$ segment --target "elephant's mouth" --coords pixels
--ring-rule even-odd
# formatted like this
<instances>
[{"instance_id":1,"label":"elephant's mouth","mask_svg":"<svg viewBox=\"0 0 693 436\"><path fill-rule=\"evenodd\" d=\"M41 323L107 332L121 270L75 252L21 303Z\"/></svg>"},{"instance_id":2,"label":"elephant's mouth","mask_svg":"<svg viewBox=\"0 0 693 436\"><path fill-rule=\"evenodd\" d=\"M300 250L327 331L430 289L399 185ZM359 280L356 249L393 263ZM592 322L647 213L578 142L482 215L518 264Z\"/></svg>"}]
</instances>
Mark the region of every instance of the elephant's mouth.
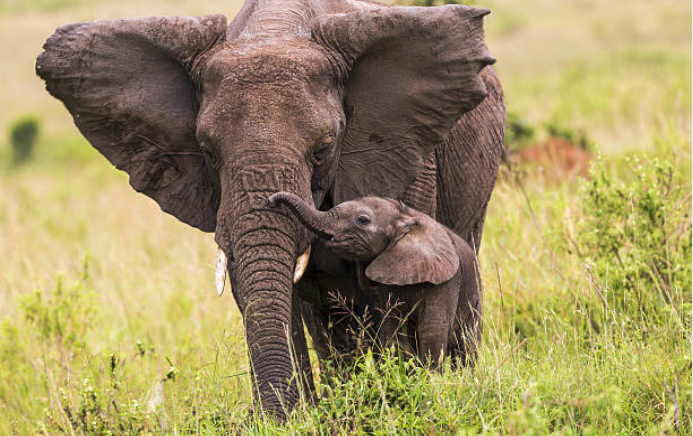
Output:
<instances>
[{"instance_id":1,"label":"elephant's mouth","mask_svg":"<svg viewBox=\"0 0 693 436\"><path fill-rule=\"evenodd\" d=\"M324 240L324 241L326 245L331 245L338 244L344 242L344 239L337 239L336 236L332 235L327 235Z\"/></svg>"},{"instance_id":2,"label":"elephant's mouth","mask_svg":"<svg viewBox=\"0 0 693 436\"><path fill-rule=\"evenodd\" d=\"M223 294L226 282L226 277L228 269L228 257L224 250L219 247L217 253L217 257L215 267L215 282L217 293L220 296L224 295ZM309 244L305 251L296 259L293 277L293 284L298 283L304 274L309 262L311 250L311 246Z\"/></svg>"},{"instance_id":3,"label":"elephant's mouth","mask_svg":"<svg viewBox=\"0 0 693 436\"><path fill-rule=\"evenodd\" d=\"M324 242L327 241L334 241L336 240L336 236L332 233L330 233L326 230L313 227L309 227L309 230Z\"/></svg>"},{"instance_id":4,"label":"elephant's mouth","mask_svg":"<svg viewBox=\"0 0 693 436\"><path fill-rule=\"evenodd\" d=\"M323 245L328 248L339 248L343 246L348 243L349 238L344 237L340 238L334 235L329 235L321 240Z\"/></svg>"}]
</instances>

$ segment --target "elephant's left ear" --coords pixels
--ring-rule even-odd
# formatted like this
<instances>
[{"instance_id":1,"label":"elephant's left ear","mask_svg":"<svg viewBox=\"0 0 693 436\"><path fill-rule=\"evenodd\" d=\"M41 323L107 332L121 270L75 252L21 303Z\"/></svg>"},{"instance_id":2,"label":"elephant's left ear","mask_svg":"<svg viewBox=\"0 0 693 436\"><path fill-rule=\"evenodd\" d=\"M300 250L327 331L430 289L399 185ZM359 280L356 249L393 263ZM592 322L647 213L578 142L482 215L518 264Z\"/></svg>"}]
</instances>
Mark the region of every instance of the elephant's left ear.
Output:
<instances>
[{"instance_id":1,"label":"elephant's left ear","mask_svg":"<svg viewBox=\"0 0 693 436\"><path fill-rule=\"evenodd\" d=\"M495 62L483 41L483 17L489 10L461 5L449 5L437 7L380 7L358 12L325 16L317 20L313 27L313 38L328 49L346 72L345 107L347 123L333 196L336 203L367 195L399 198L422 170L425 158L439 142L443 141L462 114L475 108L488 94L479 73L486 66Z\"/></svg>"},{"instance_id":2,"label":"elephant's left ear","mask_svg":"<svg viewBox=\"0 0 693 436\"><path fill-rule=\"evenodd\" d=\"M401 286L427 282L437 285L452 279L460 267L460 259L456 248L446 228L430 217L417 212L415 224L389 247L369 264L365 271L367 277L378 283Z\"/></svg>"}]
</instances>

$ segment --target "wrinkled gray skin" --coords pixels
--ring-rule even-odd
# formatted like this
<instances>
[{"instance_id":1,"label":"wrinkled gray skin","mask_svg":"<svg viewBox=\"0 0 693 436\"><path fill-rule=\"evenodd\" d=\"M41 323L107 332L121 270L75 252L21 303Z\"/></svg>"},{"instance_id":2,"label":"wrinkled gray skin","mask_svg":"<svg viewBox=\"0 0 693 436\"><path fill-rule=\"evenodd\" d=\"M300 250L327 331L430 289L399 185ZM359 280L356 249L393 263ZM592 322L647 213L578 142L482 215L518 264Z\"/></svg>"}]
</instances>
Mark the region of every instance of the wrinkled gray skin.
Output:
<instances>
[{"instance_id":1,"label":"wrinkled gray skin","mask_svg":"<svg viewBox=\"0 0 693 436\"><path fill-rule=\"evenodd\" d=\"M399 201L374 197L367 197L344 202L326 211L319 211L310 203L293 194L281 192L270 196L269 203L274 206L284 202L307 228L319 236L319 242L329 251L347 260L362 263L364 276L359 282L357 294L370 303L380 345L386 347L395 341L406 350L414 350L422 362L428 359L437 367L447 355L457 356L465 363L475 363L477 346L482 334L481 313L481 291L475 252L466 241L430 217L405 205Z\"/></svg>"},{"instance_id":2,"label":"wrinkled gray skin","mask_svg":"<svg viewBox=\"0 0 693 436\"><path fill-rule=\"evenodd\" d=\"M266 411L281 417L294 406L298 392L292 361L293 352L307 389L312 388L308 355L301 320L319 342L345 336L348 322L329 327L335 310L319 297L332 288L349 295L355 277L352 264L318 255L297 287L291 284L295 260L309 245L312 237L290 214L268 207L266 197L278 191L291 192L321 208L366 195L411 199L410 205L436 218L478 247L487 204L494 185L502 149L505 114L500 86L490 65L494 61L483 42L483 9L458 5L424 8L390 6L359 0L248 0L229 27L221 14L202 17L155 17L62 25L46 42L35 69L52 95L63 101L83 135L116 167L129 173L132 187L154 199L164 211L203 231L215 232L215 240L227 255L233 294L243 314L255 385L255 397Z\"/></svg>"}]
</instances>

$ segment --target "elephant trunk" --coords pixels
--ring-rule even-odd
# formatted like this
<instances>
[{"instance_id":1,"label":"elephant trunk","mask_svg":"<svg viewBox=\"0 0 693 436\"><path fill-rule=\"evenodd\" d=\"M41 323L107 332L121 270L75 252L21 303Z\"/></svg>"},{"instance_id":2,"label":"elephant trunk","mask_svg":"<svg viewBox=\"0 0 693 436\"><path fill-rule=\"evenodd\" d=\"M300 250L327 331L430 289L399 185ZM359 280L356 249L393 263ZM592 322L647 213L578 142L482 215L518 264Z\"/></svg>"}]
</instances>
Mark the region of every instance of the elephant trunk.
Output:
<instances>
[{"instance_id":1,"label":"elephant trunk","mask_svg":"<svg viewBox=\"0 0 693 436\"><path fill-rule=\"evenodd\" d=\"M286 204L294 214L301 222L305 226L310 230L322 237L332 237L334 233L333 229L334 227L335 218L333 210L327 211L320 211L297 196L293 194L285 192L279 192L269 197L268 201L271 206L275 206L282 202Z\"/></svg>"},{"instance_id":2,"label":"elephant trunk","mask_svg":"<svg viewBox=\"0 0 693 436\"><path fill-rule=\"evenodd\" d=\"M295 258L294 251L294 241L287 237L286 232L278 229L264 228L240 237L234 245L234 254L236 261L234 266L235 280L239 289L245 329L256 394L255 399L259 400L262 409L278 417L282 417L293 408L298 396L296 383L290 384L293 375L292 348L292 326L291 322L292 306L291 292ZM259 220L258 216L246 216L250 220Z\"/></svg>"},{"instance_id":3,"label":"elephant trunk","mask_svg":"<svg viewBox=\"0 0 693 436\"><path fill-rule=\"evenodd\" d=\"M310 197L309 183L303 180L287 180L278 187L273 173L256 170L262 165L251 163L222 174L222 186L228 187L223 193L217 220L216 242L227 252L234 296L242 313L254 386L254 398L262 410L281 420L292 410L300 396L299 384L301 380L295 374L298 359L307 359L307 353L302 328L294 327L298 309L293 307L293 288L294 270L299 254L307 248L303 245L308 239L308 232L295 218L267 205L266 200L270 194L283 189L304 193L306 197ZM253 191L236 191L233 187L244 187L250 166L254 167L252 182Z\"/></svg>"}]
</instances>

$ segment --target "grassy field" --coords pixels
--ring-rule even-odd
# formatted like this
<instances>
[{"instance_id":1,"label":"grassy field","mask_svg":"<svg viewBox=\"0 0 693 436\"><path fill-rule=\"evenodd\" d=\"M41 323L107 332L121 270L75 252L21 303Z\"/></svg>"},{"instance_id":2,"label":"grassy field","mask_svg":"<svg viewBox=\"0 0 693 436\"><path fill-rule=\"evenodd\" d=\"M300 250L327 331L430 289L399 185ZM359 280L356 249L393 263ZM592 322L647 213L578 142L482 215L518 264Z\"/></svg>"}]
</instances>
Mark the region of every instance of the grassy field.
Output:
<instances>
[{"instance_id":1,"label":"grassy field","mask_svg":"<svg viewBox=\"0 0 693 436\"><path fill-rule=\"evenodd\" d=\"M33 72L33 61L44 39L63 22L156 14L199 14L224 11L230 18L241 7L239 2L176 0L165 1L7 0L0 4L0 53L5 61L0 72L0 339L0 435L51 434L384 434L691 434L691 4L683 1L511 0L475 1L494 11L487 19L487 38L505 89L508 109L536 127L541 142L549 124L585 134L601 157L586 181L560 180L533 167L504 169L490 205L480 258L485 286L485 331L477 371L446 370L439 374L413 369L395 356L379 364L365 355L351 371L321 375L342 380L323 389L318 404L300 406L285 426L249 420L250 384L241 317L230 294L218 299L213 288L213 264L216 248L212 236L193 230L161 212L153 201L130 190L124 175L116 171L81 138L61 104L49 97ZM30 113L40 118L41 135L32 160L13 166L7 131L16 119Z\"/></svg>"}]
</instances>

